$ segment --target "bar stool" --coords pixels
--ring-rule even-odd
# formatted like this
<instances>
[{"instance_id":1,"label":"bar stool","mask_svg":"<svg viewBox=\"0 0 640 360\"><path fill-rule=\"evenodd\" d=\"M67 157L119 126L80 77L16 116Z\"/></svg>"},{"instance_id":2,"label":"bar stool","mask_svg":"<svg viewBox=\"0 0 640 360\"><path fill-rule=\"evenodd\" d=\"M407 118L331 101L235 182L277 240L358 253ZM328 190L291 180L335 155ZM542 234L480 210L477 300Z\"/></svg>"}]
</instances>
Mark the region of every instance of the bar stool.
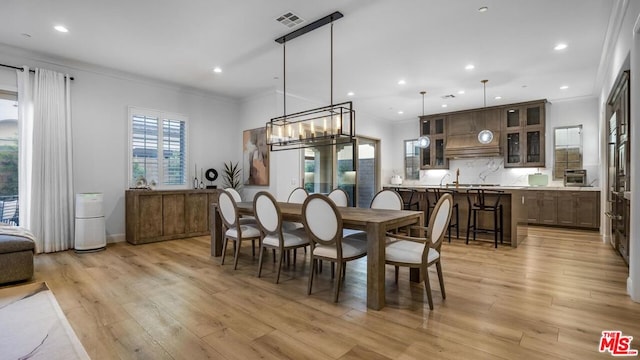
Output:
<instances>
[{"instance_id":1,"label":"bar stool","mask_svg":"<svg viewBox=\"0 0 640 360\"><path fill-rule=\"evenodd\" d=\"M494 235L495 249L498 245L498 236L500 239L500 243L503 244L503 206L500 202L500 197L505 192L501 190L469 189L467 192L467 197L469 209L466 239L466 244L468 244L470 231L473 231L473 240L476 241L476 233L480 232L487 233L493 233ZM478 212L493 212L493 229L479 228L477 224L477 218ZM487 199L486 196L495 198L495 200Z\"/></svg>"},{"instance_id":2,"label":"bar stool","mask_svg":"<svg viewBox=\"0 0 640 360\"><path fill-rule=\"evenodd\" d=\"M404 210L413 210L420 211L420 197L416 189L400 188L393 189L400 195L404 203Z\"/></svg>"},{"instance_id":3,"label":"bar stool","mask_svg":"<svg viewBox=\"0 0 640 360\"><path fill-rule=\"evenodd\" d=\"M459 238L459 209L458 205L455 201L455 191L450 189L436 188L427 188L427 201L426 199L427 207L426 214L426 219L429 219L429 214L444 194L451 194L453 203L452 213L455 214L455 222L452 215L448 229L448 242L451 243L451 229L455 227L456 231L456 238ZM433 205L429 200L429 194L430 192L434 194L435 201L434 199Z\"/></svg>"}]
</instances>

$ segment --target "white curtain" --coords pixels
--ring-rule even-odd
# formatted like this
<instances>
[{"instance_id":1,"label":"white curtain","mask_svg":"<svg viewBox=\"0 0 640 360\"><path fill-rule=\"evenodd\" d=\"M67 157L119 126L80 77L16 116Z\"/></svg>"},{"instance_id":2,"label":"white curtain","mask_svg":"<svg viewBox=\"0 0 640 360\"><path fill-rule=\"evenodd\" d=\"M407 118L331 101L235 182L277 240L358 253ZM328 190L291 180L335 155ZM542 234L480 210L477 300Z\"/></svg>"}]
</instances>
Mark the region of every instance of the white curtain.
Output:
<instances>
[{"instance_id":1,"label":"white curtain","mask_svg":"<svg viewBox=\"0 0 640 360\"><path fill-rule=\"evenodd\" d=\"M30 214L31 204L31 186L32 154L33 114L33 100L32 96L33 86L33 82L29 72L29 68L25 66L22 70L17 70L18 106L18 114L19 162L18 170L19 176L19 218L20 226L31 230L31 218Z\"/></svg>"},{"instance_id":2,"label":"white curtain","mask_svg":"<svg viewBox=\"0 0 640 360\"><path fill-rule=\"evenodd\" d=\"M70 79L65 74L43 69L36 69L33 90L33 134L31 192L29 228L37 239L36 252L52 252L66 250L73 247L74 231L72 152L71 112L70 105Z\"/></svg>"}]
</instances>

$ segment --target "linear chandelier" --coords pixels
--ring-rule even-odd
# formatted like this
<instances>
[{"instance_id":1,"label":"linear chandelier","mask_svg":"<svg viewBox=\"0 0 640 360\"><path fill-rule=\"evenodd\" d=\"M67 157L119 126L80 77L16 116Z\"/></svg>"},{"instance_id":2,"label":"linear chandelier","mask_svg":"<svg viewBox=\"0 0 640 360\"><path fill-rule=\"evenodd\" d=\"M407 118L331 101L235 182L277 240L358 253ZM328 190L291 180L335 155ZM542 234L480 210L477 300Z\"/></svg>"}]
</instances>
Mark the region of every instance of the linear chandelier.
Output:
<instances>
[{"instance_id":1,"label":"linear chandelier","mask_svg":"<svg viewBox=\"0 0 640 360\"><path fill-rule=\"evenodd\" d=\"M284 100L283 115L272 119L266 124L267 143L271 151L275 151L332 145L353 142L355 138L355 112L351 101L337 104L333 104L333 21L344 17L340 12L335 12L279 38L274 40L283 45L283 96ZM291 114L286 114L286 42L327 24L331 24L330 39L331 46L330 105Z\"/></svg>"}]
</instances>

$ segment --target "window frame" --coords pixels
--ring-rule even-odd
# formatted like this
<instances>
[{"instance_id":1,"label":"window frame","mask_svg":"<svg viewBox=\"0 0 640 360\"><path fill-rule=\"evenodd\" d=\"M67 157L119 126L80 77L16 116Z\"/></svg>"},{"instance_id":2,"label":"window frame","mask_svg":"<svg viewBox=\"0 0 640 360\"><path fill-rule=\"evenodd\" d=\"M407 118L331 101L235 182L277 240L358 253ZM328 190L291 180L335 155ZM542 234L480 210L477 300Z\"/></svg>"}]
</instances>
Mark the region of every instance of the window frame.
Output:
<instances>
[{"instance_id":1,"label":"window frame","mask_svg":"<svg viewBox=\"0 0 640 360\"><path fill-rule=\"evenodd\" d=\"M127 176L127 187L135 187L133 176L133 118L135 115L149 117L154 117L158 118L158 143L157 147L158 161L158 177L157 182L154 188L159 189L187 189L191 188L190 180L191 176L189 169L189 120L187 116L182 114L152 109L134 106L128 106L128 117L127 121L128 127ZM164 119L181 121L185 123L184 136L184 184L166 184L164 177L164 166L163 155L165 150L164 145ZM148 183L151 180L147 179Z\"/></svg>"}]
</instances>

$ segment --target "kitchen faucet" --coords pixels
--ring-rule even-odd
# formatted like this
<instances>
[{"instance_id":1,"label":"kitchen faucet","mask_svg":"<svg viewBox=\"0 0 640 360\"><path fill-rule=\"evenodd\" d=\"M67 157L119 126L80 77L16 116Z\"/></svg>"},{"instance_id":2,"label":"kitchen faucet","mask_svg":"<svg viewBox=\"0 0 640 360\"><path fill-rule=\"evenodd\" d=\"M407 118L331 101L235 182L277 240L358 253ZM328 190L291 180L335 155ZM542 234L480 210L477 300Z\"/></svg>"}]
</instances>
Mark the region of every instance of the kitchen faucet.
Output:
<instances>
[{"instance_id":1,"label":"kitchen faucet","mask_svg":"<svg viewBox=\"0 0 640 360\"><path fill-rule=\"evenodd\" d=\"M440 187L444 186L443 185L443 182L446 177L450 177L451 175L451 174L447 172L441 179L440 182Z\"/></svg>"}]
</instances>

